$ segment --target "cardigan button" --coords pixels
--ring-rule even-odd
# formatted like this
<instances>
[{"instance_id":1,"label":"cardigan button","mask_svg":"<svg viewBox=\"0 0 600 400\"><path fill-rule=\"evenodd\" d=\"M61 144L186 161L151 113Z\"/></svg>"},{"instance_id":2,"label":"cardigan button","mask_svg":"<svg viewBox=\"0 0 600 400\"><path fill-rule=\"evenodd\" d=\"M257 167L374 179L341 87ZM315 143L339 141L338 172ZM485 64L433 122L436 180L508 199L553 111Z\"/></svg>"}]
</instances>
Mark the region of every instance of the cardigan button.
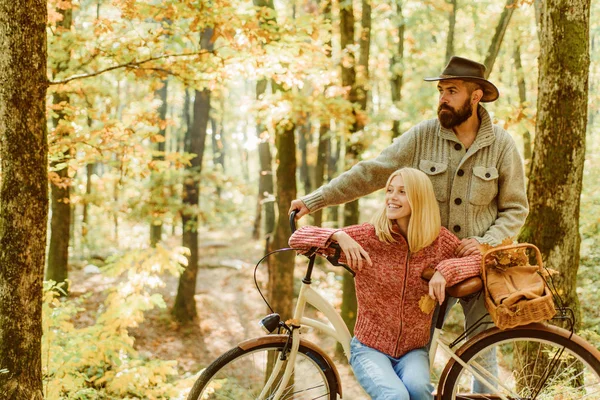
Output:
<instances>
[{"instance_id":1,"label":"cardigan button","mask_svg":"<svg viewBox=\"0 0 600 400\"><path fill-rule=\"evenodd\" d=\"M490 178L491 176L491 174L490 173L486 173L485 176L486 178Z\"/></svg>"},{"instance_id":2,"label":"cardigan button","mask_svg":"<svg viewBox=\"0 0 600 400\"><path fill-rule=\"evenodd\" d=\"M455 150L460 150L462 149L462 145L458 143L457 142L454 146Z\"/></svg>"},{"instance_id":3,"label":"cardigan button","mask_svg":"<svg viewBox=\"0 0 600 400\"><path fill-rule=\"evenodd\" d=\"M454 202L456 205L460 205L462 203L462 199L458 198L457 197L454 201Z\"/></svg>"},{"instance_id":4,"label":"cardigan button","mask_svg":"<svg viewBox=\"0 0 600 400\"><path fill-rule=\"evenodd\" d=\"M464 171L463 169L459 169L457 172L457 175L461 177L463 176L465 172Z\"/></svg>"},{"instance_id":5,"label":"cardigan button","mask_svg":"<svg viewBox=\"0 0 600 400\"><path fill-rule=\"evenodd\" d=\"M453 228L454 232L458 232L457 233L461 231L461 229L460 225L455 225Z\"/></svg>"},{"instance_id":6,"label":"cardigan button","mask_svg":"<svg viewBox=\"0 0 600 400\"><path fill-rule=\"evenodd\" d=\"M436 168L435 167L431 167L430 170L431 172L435 172L436 170Z\"/></svg>"}]
</instances>

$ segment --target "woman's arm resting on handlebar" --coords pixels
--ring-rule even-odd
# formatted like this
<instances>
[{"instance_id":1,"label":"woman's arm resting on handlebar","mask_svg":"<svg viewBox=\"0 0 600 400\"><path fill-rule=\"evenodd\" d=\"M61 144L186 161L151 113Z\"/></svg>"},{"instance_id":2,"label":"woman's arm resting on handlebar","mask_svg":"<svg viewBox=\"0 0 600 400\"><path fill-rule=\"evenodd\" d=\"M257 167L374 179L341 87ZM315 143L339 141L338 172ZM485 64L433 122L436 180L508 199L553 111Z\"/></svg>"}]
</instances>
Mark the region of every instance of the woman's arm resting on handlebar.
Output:
<instances>
[{"instance_id":1,"label":"woman's arm resting on handlebar","mask_svg":"<svg viewBox=\"0 0 600 400\"><path fill-rule=\"evenodd\" d=\"M363 248L360 244L359 244L351 237L344 231L337 231L330 237L334 240L339 244L345 256L348 265L353 269L362 269L362 259L364 258L369 265L373 265L368 254Z\"/></svg>"}]
</instances>

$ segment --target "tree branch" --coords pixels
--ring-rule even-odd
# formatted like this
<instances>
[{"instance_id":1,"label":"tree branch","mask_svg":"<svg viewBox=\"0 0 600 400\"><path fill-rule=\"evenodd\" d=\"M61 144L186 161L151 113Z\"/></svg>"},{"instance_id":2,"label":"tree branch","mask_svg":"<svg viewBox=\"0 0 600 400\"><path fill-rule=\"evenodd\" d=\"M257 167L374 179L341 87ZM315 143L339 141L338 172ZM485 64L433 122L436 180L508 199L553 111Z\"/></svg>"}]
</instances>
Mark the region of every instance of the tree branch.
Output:
<instances>
[{"instance_id":1,"label":"tree branch","mask_svg":"<svg viewBox=\"0 0 600 400\"><path fill-rule=\"evenodd\" d=\"M199 51L190 53L172 54L164 54L159 56L153 57L138 61L133 60L126 63L121 64L110 67L94 72L83 74L75 75L65 79L57 81L48 81L48 85L55 85L64 84L75 80L87 78L97 76L104 73L114 70L122 68L128 68L137 67L146 63L166 58L173 57L186 57L212 53L212 52L204 50Z\"/></svg>"}]
</instances>

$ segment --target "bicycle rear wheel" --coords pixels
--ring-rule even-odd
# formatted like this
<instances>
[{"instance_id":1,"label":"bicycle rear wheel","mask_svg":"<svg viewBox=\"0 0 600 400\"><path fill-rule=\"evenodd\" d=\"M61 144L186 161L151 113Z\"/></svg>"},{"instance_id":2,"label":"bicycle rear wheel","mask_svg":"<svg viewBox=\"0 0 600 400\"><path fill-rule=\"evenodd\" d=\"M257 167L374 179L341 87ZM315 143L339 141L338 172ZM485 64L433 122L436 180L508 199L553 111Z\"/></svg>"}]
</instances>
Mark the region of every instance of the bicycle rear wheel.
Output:
<instances>
[{"instance_id":1,"label":"bicycle rear wheel","mask_svg":"<svg viewBox=\"0 0 600 400\"><path fill-rule=\"evenodd\" d=\"M273 363L282 353L287 336L281 335L263 337L259 341L245 342L225 353L206 368L197 380L188 396L188 400L224 400L228 399L243 400L251 400L258 399L261 392L271 373ZM294 373L283 393L281 399L300 399L304 400L313 399L323 399L336 400L338 390L338 379L337 374L328 357L323 355L315 346L308 342L301 341L294 365ZM280 386L279 375L266 399L272 399L274 391Z\"/></svg>"},{"instance_id":2,"label":"bicycle rear wheel","mask_svg":"<svg viewBox=\"0 0 600 400\"><path fill-rule=\"evenodd\" d=\"M495 328L484 332L463 346L457 353L461 359L476 371L485 377L485 354L491 351L496 353L498 361L498 382L493 383L494 389L488 388L489 393L471 394L471 388L474 377L470 371L455 361L451 361L445 369L442 400L471 399L500 399L502 394L508 399L531 400L563 400L600 399L600 352L575 334L571 339L569 332L561 328L539 324L534 324L504 331ZM491 379L486 380L491 383Z\"/></svg>"}]
</instances>

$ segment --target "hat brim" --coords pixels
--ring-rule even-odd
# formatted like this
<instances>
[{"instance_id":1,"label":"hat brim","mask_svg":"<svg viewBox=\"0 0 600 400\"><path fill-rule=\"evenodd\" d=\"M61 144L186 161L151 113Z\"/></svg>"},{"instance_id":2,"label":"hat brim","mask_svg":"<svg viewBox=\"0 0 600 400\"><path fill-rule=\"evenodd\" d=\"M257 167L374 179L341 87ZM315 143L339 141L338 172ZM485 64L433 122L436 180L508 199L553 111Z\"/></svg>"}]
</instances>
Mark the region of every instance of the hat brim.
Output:
<instances>
[{"instance_id":1,"label":"hat brim","mask_svg":"<svg viewBox=\"0 0 600 400\"><path fill-rule=\"evenodd\" d=\"M498 99L499 95L499 91L496 86L489 81L485 79L479 77L469 76L455 76L444 75L437 77L428 77L423 79L426 81L439 81L456 79L461 80L468 81L472 81L477 83L482 86L484 94L482 97L481 102L492 102Z\"/></svg>"}]
</instances>

